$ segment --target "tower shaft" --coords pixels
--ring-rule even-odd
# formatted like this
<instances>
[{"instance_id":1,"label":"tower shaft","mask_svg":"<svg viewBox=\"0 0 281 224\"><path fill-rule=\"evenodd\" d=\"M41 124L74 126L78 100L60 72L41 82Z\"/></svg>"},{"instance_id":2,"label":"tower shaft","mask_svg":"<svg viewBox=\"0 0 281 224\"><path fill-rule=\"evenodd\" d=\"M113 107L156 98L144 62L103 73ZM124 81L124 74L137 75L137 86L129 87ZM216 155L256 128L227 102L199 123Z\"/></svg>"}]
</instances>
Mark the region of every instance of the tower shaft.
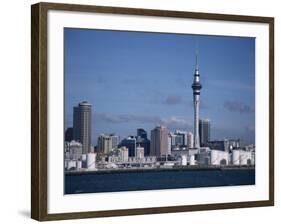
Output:
<instances>
[{"instance_id":1,"label":"tower shaft","mask_svg":"<svg viewBox=\"0 0 281 224\"><path fill-rule=\"evenodd\" d=\"M194 148L200 148L199 129L199 117L200 95L200 91L202 87L200 80L199 68L197 60L197 54L196 56L196 66L194 76L193 85L192 83L193 95L194 114Z\"/></svg>"},{"instance_id":2,"label":"tower shaft","mask_svg":"<svg viewBox=\"0 0 281 224\"><path fill-rule=\"evenodd\" d=\"M200 95L197 95L193 94L194 111L194 148L200 148L199 129L199 111L200 99Z\"/></svg>"}]
</instances>

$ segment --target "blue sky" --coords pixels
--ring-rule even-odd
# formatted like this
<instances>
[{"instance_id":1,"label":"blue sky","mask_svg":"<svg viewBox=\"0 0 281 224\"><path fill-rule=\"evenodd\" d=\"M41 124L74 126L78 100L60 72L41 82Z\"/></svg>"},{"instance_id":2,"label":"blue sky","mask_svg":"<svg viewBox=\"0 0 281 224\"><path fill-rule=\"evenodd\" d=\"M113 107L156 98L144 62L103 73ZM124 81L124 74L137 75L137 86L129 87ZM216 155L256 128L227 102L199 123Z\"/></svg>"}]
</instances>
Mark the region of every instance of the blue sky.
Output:
<instances>
[{"instance_id":1,"label":"blue sky","mask_svg":"<svg viewBox=\"0 0 281 224\"><path fill-rule=\"evenodd\" d=\"M157 124L165 125L171 130L177 129L193 131L193 123L192 84L195 65L195 58L196 46L198 46L200 75L202 87L201 96L200 117L211 119L211 139L234 138L240 138L247 143L254 143L255 137L255 39L242 37L209 36L198 35L113 31L65 28L64 33L65 55L65 127L72 126L72 119L73 107L83 100L89 101L93 105L92 136L92 142L96 143L97 136L101 133L115 133L123 137L136 134L136 129L141 127L150 132Z\"/></svg>"}]
</instances>

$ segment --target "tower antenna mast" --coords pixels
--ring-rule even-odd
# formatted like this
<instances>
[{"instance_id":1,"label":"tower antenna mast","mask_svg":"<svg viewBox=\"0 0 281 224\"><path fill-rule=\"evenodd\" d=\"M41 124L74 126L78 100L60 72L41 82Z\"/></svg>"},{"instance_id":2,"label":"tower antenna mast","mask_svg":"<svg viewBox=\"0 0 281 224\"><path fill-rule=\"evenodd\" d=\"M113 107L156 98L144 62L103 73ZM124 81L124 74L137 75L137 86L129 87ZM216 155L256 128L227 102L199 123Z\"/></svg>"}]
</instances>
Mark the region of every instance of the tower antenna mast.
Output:
<instances>
[{"instance_id":1,"label":"tower antenna mast","mask_svg":"<svg viewBox=\"0 0 281 224\"><path fill-rule=\"evenodd\" d=\"M199 64L198 57L199 55L198 42L196 42L196 47L195 51L196 57L196 70L199 70Z\"/></svg>"}]
</instances>

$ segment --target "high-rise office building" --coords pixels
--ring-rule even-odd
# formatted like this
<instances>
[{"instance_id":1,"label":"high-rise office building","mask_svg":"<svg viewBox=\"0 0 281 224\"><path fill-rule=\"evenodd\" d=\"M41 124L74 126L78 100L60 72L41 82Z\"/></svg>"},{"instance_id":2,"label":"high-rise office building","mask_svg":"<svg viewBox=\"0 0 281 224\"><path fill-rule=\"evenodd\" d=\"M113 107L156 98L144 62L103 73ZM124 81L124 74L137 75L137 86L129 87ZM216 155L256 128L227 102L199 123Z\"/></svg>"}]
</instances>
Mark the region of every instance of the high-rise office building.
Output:
<instances>
[{"instance_id":1,"label":"high-rise office building","mask_svg":"<svg viewBox=\"0 0 281 224\"><path fill-rule=\"evenodd\" d=\"M137 131L137 136L144 139L147 139L147 133L144 129L140 128L138 128Z\"/></svg>"},{"instance_id":2,"label":"high-rise office building","mask_svg":"<svg viewBox=\"0 0 281 224\"><path fill-rule=\"evenodd\" d=\"M200 76L198 62L198 57L196 53L196 66L194 76L194 80L192 85L193 93L194 114L194 148L200 148L199 131L199 114L200 96L200 91L202 87L201 83L200 82Z\"/></svg>"},{"instance_id":3,"label":"high-rise office building","mask_svg":"<svg viewBox=\"0 0 281 224\"><path fill-rule=\"evenodd\" d=\"M138 129L137 130L137 145L139 145L139 146L144 148L144 154L145 156L149 156L150 154L150 141L147 137L147 133L144 129L140 128Z\"/></svg>"},{"instance_id":4,"label":"high-rise office building","mask_svg":"<svg viewBox=\"0 0 281 224\"><path fill-rule=\"evenodd\" d=\"M160 126L161 127L157 127L151 131L151 136L150 155L153 156L159 157L163 156L166 156L171 154L171 149L167 146L169 146L168 137L168 131L166 127Z\"/></svg>"},{"instance_id":5,"label":"high-rise office building","mask_svg":"<svg viewBox=\"0 0 281 224\"><path fill-rule=\"evenodd\" d=\"M176 135L175 138L175 145L178 146L183 146L184 144L184 139L182 135Z\"/></svg>"},{"instance_id":6,"label":"high-rise office building","mask_svg":"<svg viewBox=\"0 0 281 224\"><path fill-rule=\"evenodd\" d=\"M66 129L65 134L65 142L71 142L73 139L73 129L74 128L70 127Z\"/></svg>"},{"instance_id":7,"label":"high-rise office building","mask_svg":"<svg viewBox=\"0 0 281 224\"><path fill-rule=\"evenodd\" d=\"M109 154L112 150L118 148L118 146L120 141L120 137L114 134L101 134L98 138L97 152L105 154Z\"/></svg>"},{"instance_id":8,"label":"high-rise office building","mask_svg":"<svg viewBox=\"0 0 281 224\"><path fill-rule=\"evenodd\" d=\"M119 147L120 147L124 146L128 148L129 153L129 157L135 157L136 155L136 138L134 136L130 136L124 139L120 142Z\"/></svg>"},{"instance_id":9,"label":"high-rise office building","mask_svg":"<svg viewBox=\"0 0 281 224\"><path fill-rule=\"evenodd\" d=\"M176 135L175 140L175 144L179 146L186 146L187 144L187 132L185 131L176 130L174 134Z\"/></svg>"},{"instance_id":10,"label":"high-rise office building","mask_svg":"<svg viewBox=\"0 0 281 224\"><path fill-rule=\"evenodd\" d=\"M199 122L199 128L200 144L202 146L207 146L207 144L210 140L210 120L208 119L200 119Z\"/></svg>"},{"instance_id":11,"label":"high-rise office building","mask_svg":"<svg viewBox=\"0 0 281 224\"><path fill-rule=\"evenodd\" d=\"M188 138L188 132L179 130L174 131L176 132L170 132L169 135L169 144L171 148L171 149L176 148L182 147L186 147L190 148L189 145L190 142ZM192 146L193 148L193 145Z\"/></svg>"},{"instance_id":12,"label":"high-rise office building","mask_svg":"<svg viewBox=\"0 0 281 224\"><path fill-rule=\"evenodd\" d=\"M92 105L86 101L85 101L78 103L78 106L74 107L73 110L73 139L82 143L83 153L83 154L87 154L91 149L91 120L92 114L91 116L92 110Z\"/></svg>"},{"instance_id":13,"label":"high-rise office building","mask_svg":"<svg viewBox=\"0 0 281 224\"><path fill-rule=\"evenodd\" d=\"M98 153L107 154L108 154L112 151L113 147L112 139L110 135L101 134L98 138Z\"/></svg>"},{"instance_id":14,"label":"high-rise office building","mask_svg":"<svg viewBox=\"0 0 281 224\"><path fill-rule=\"evenodd\" d=\"M128 160L129 155L128 148L127 148L124 146L120 148L120 157L122 162L127 162Z\"/></svg>"},{"instance_id":15,"label":"high-rise office building","mask_svg":"<svg viewBox=\"0 0 281 224\"><path fill-rule=\"evenodd\" d=\"M120 140L120 137L114 134L110 134L111 139L112 143L112 148L117 148L119 144Z\"/></svg>"},{"instance_id":16,"label":"high-rise office building","mask_svg":"<svg viewBox=\"0 0 281 224\"><path fill-rule=\"evenodd\" d=\"M192 133L191 132L187 132L187 148L193 148L194 147L194 143L193 140L194 142L194 137Z\"/></svg>"},{"instance_id":17,"label":"high-rise office building","mask_svg":"<svg viewBox=\"0 0 281 224\"><path fill-rule=\"evenodd\" d=\"M181 141L178 137L174 132L169 132L168 135L168 148L172 150L180 145L176 144L180 141Z\"/></svg>"}]
</instances>

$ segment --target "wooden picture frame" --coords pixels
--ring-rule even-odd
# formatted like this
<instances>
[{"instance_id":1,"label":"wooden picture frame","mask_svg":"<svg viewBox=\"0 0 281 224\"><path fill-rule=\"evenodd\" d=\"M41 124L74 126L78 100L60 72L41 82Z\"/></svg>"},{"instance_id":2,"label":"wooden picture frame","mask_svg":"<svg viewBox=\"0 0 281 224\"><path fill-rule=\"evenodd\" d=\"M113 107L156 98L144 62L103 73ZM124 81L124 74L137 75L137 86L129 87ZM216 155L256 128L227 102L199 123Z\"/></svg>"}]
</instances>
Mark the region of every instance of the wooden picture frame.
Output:
<instances>
[{"instance_id":1,"label":"wooden picture frame","mask_svg":"<svg viewBox=\"0 0 281 224\"><path fill-rule=\"evenodd\" d=\"M145 9L112 7L48 3L39 3L31 6L31 37L32 41L31 50L31 57L32 61L31 66L31 127L32 142L31 151L31 187L31 218L41 221L67 219L74 219L132 215L150 214L163 213L197 211L233 208L240 208L266 206L274 206L274 18L270 17L230 15L205 13ZM48 156L48 130L47 132L48 122L47 116L48 108L48 101L47 97L48 93L48 77L47 73L48 65L48 57L47 53L48 45L48 35L47 31L48 21L47 17L49 10L62 11L113 14L175 18L201 19L204 20L254 23L269 24L269 109L269 147L269 185L268 200L247 201L239 202L191 205L139 208L80 212L58 213L48 213L48 164L47 160Z\"/></svg>"}]
</instances>

